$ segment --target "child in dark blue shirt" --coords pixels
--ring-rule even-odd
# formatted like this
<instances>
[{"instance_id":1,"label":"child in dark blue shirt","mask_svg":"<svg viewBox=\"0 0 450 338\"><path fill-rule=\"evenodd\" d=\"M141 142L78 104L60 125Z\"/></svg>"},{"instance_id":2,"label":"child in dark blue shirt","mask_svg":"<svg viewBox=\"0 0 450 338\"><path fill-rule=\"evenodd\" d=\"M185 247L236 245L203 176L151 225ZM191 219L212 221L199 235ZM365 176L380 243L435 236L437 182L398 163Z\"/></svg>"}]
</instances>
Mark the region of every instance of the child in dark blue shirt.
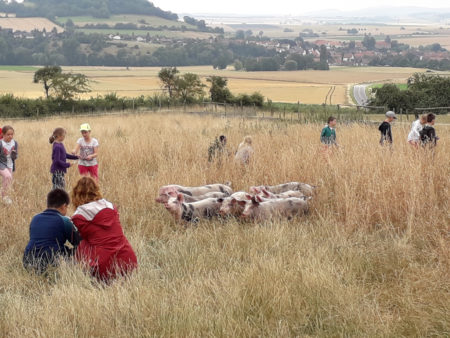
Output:
<instances>
[{"instance_id":1,"label":"child in dark blue shirt","mask_svg":"<svg viewBox=\"0 0 450 338\"><path fill-rule=\"evenodd\" d=\"M66 257L71 256L79 243L81 239L77 229L66 215L70 199L66 191L62 189L53 189L47 196L47 209L41 213L34 216L30 225L30 239L28 244L25 249L23 260L24 267L29 271L33 271L39 274L44 273L49 265L57 266L59 256ZM73 246L72 250L65 246L66 240Z\"/></svg>"}]
</instances>

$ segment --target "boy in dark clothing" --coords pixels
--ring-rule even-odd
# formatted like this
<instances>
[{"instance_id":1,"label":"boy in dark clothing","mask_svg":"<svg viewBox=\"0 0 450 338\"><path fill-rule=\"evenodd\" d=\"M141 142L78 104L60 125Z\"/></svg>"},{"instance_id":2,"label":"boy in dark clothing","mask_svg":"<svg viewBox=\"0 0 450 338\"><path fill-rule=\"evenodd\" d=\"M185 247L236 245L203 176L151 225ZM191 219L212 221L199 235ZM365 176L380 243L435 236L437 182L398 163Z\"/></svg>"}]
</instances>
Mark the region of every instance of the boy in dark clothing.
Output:
<instances>
[{"instance_id":1,"label":"boy in dark clothing","mask_svg":"<svg viewBox=\"0 0 450 338\"><path fill-rule=\"evenodd\" d=\"M386 115L386 119L380 124L379 128L378 128L381 134L380 142L381 146L385 144L385 142L389 144L390 145L392 145L393 141L391 128L391 124L390 124L394 119L398 119L397 118L394 111L389 111L384 115Z\"/></svg>"},{"instance_id":2,"label":"boy in dark clothing","mask_svg":"<svg viewBox=\"0 0 450 338\"><path fill-rule=\"evenodd\" d=\"M225 135L220 135L219 139L216 137L214 141L210 146L208 149L208 161L211 162L213 161L215 157L219 157L227 153L226 147L227 139Z\"/></svg>"},{"instance_id":3,"label":"boy in dark clothing","mask_svg":"<svg viewBox=\"0 0 450 338\"><path fill-rule=\"evenodd\" d=\"M34 216L30 224L30 239L28 245L26 246L23 258L23 265L29 272L33 271L39 274L44 273L49 265L53 266L57 265L59 256L68 257L72 255L81 239L77 229L66 215L70 199L66 191L62 189L53 189L47 196L47 210ZM68 241L74 248L70 249L64 245Z\"/></svg>"},{"instance_id":4,"label":"boy in dark clothing","mask_svg":"<svg viewBox=\"0 0 450 338\"><path fill-rule=\"evenodd\" d=\"M435 131L434 127L435 121L436 116L431 113L427 115L427 121L425 125L421 131L419 132L421 145L424 146L429 145L430 148L436 146L438 138Z\"/></svg>"}]
</instances>

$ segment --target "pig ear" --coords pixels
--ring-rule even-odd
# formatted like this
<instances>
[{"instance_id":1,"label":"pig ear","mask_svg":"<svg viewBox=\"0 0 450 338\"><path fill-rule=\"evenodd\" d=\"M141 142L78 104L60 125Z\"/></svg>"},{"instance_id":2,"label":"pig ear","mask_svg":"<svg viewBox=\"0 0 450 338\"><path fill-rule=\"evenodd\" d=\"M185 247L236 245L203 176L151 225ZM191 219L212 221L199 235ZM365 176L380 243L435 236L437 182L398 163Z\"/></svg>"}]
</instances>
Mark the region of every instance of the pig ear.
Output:
<instances>
[{"instance_id":1,"label":"pig ear","mask_svg":"<svg viewBox=\"0 0 450 338\"><path fill-rule=\"evenodd\" d=\"M249 200L251 200L253 196L249 194L246 194L245 197Z\"/></svg>"},{"instance_id":2,"label":"pig ear","mask_svg":"<svg viewBox=\"0 0 450 338\"><path fill-rule=\"evenodd\" d=\"M234 204L238 201L234 198L231 199L231 204Z\"/></svg>"},{"instance_id":3,"label":"pig ear","mask_svg":"<svg viewBox=\"0 0 450 338\"><path fill-rule=\"evenodd\" d=\"M261 197L262 196L257 195L257 196L254 197L256 198L258 202L262 202L263 201Z\"/></svg>"},{"instance_id":4,"label":"pig ear","mask_svg":"<svg viewBox=\"0 0 450 338\"><path fill-rule=\"evenodd\" d=\"M177 201L181 203L185 202L184 201L184 195L180 193L177 195Z\"/></svg>"},{"instance_id":5,"label":"pig ear","mask_svg":"<svg viewBox=\"0 0 450 338\"><path fill-rule=\"evenodd\" d=\"M239 205L244 206L246 205L246 201L238 201L236 200Z\"/></svg>"},{"instance_id":6,"label":"pig ear","mask_svg":"<svg viewBox=\"0 0 450 338\"><path fill-rule=\"evenodd\" d=\"M167 193L167 195L173 197L177 197L177 192L175 191L171 191Z\"/></svg>"},{"instance_id":7,"label":"pig ear","mask_svg":"<svg viewBox=\"0 0 450 338\"><path fill-rule=\"evenodd\" d=\"M261 190L265 196L269 197L270 195L268 191L264 188L261 189Z\"/></svg>"}]
</instances>

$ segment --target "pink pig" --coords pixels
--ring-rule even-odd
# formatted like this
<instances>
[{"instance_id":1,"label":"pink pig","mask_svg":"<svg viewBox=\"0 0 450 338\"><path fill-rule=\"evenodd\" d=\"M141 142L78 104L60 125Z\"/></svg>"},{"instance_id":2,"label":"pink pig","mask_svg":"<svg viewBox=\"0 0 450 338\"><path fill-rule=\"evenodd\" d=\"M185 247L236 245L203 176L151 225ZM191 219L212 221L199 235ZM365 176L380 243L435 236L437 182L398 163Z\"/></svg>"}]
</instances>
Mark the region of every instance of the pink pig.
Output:
<instances>
[{"instance_id":1,"label":"pink pig","mask_svg":"<svg viewBox=\"0 0 450 338\"><path fill-rule=\"evenodd\" d=\"M261 189L261 194L259 194L259 195L268 199L284 198L295 197L300 198L304 196L305 196L302 192L297 190L297 191L290 190L282 193L276 194L273 193L268 191L264 188Z\"/></svg>"},{"instance_id":2,"label":"pink pig","mask_svg":"<svg viewBox=\"0 0 450 338\"><path fill-rule=\"evenodd\" d=\"M312 196L315 188L316 187L305 183L297 182L290 182L273 186L254 186L250 187L250 192L256 194L260 194L263 188L269 192L277 194L289 191L301 191L304 195L308 196Z\"/></svg>"},{"instance_id":3,"label":"pink pig","mask_svg":"<svg viewBox=\"0 0 450 338\"><path fill-rule=\"evenodd\" d=\"M252 199L252 195L251 195L246 192L240 191L234 193L230 196L223 199L221 208L220 209L220 213L222 216L229 215L237 217L241 215L244 210L245 206L248 201Z\"/></svg>"},{"instance_id":4,"label":"pink pig","mask_svg":"<svg viewBox=\"0 0 450 338\"><path fill-rule=\"evenodd\" d=\"M264 200L259 196L254 196L249 204L247 203L241 217L248 219L256 220L260 221L277 217L286 217L289 219L296 215L307 213L308 209L308 201L311 197L297 198L294 197L282 199L274 199Z\"/></svg>"},{"instance_id":5,"label":"pink pig","mask_svg":"<svg viewBox=\"0 0 450 338\"><path fill-rule=\"evenodd\" d=\"M168 201L168 197L175 197L177 193L182 193L185 195L195 197L203 195L214 192L218 192L229 195L233 192L230 186L225 184L212 184L208 185L194 187L186 187L178 185L170 185L164 186L159 189L158 197L156 198L156 202L161 203L165 203Z\"/></svg>"},{"instance_id":6,"label":"pink pig","mask_svg":"<svg viewBox=\"0 0 450 338\"><path fill-rule=\"evenodd\" d=\"M218 215L219 210L221 205L220 199L214 198L207 198L200 201L189 203L185 203L183 194L179 193L176 197L171 197L165 205L166 209L174 216L176 221L179 222L183 221L188 222L194 222L201 218L209 218Z\"/></svg>"},{"instance_id":7,"label":"pink pig","mask_svg":"<svg viewBox=\"0 0 450 338\"><path fill-rule=\"evenodd\" d=\"M184 199L186 203L190 203L202 200L208 198L225 198L229 196L229 194L227 193L215 192L210 192L203 195L197 196L192 196L184 194L183 195ZM156 202L161 203L167 203L170 198L173 197L177 197L178 193L177 191L170 191L170 192L162 194L155 199Z\"/></svg>"}]
</instances>

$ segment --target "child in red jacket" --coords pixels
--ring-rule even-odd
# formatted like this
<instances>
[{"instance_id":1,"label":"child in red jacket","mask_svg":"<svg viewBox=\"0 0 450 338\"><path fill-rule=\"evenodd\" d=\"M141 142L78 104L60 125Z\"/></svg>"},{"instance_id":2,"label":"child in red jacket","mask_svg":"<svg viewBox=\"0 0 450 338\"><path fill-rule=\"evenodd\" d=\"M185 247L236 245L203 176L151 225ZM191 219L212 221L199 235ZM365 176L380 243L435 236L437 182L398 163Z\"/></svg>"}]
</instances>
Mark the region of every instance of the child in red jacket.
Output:
<instances>
[{"instance_id":1,"label":"child in red jacket","mask_svg":"<svg viewBox=\"0 0 450 338\"><path fill-rule=\"evenodd\" d=\"M91 177L83 177L77 183L73 189L72 194L72 202L77 209L72 217L72 221L76 225L83 240L81 242L76 252L76 256L79 261L86 263L89 267L92 275L96 277L101 281L108 282L120 275L125 275L129 273L137 267L137 258L130 244L124 234L121 226L117 209L108 201L103 199L96 182Z\"/></svg>"}]
</instances>

